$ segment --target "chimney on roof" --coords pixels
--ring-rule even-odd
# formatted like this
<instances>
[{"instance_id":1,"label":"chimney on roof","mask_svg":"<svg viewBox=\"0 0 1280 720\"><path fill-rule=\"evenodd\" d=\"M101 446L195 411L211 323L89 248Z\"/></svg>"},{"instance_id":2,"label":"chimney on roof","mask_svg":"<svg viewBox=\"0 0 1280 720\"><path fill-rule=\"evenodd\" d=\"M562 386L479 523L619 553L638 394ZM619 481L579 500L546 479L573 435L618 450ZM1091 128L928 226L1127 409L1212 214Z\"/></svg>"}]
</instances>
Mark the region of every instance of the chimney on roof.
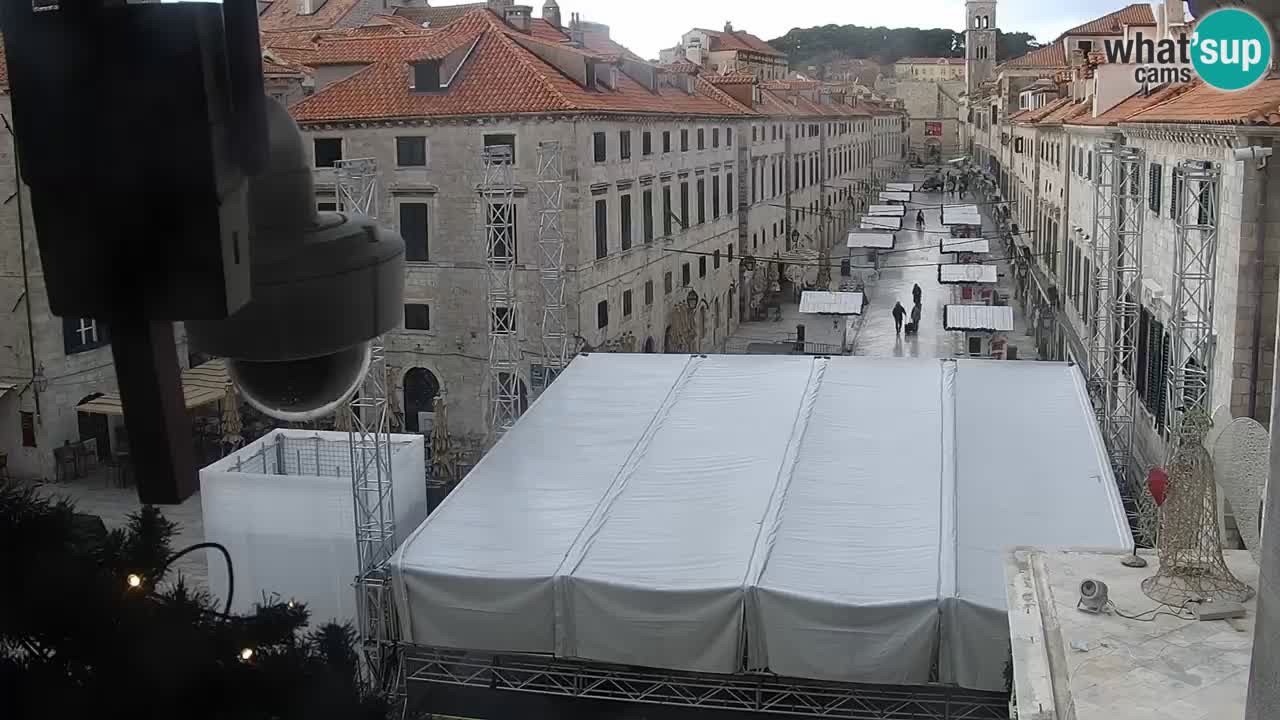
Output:
<instances>
[{"instance_id":1,"label":"chimney on roof","mask_svg":"<svg viewBox=\"0 0 1280 720\"><path fill-rule=\"evenodd\" d=\"M510 5L504 9L504 20L512 27L522 32L529 32L531 27L532 15L532 7L524 5Z\"/></svg>"},{"instance_id":2,"label":"chimney on roof","mask_svg":"<svg viewBox=\"0 0 1280 720\"><path fill-rule=\"evenodd\" d=\"M556 0L547 0L542 7L542 14L541 16L543 20L558 28L562 26L560 10Z\"/></svg>"},{"instance_id":3,"label":"chimney on roof","mask_svg":"<svg viewBox=\"0 0 1280 720\"><path fill-rule=\"evenodd\" d=\"M724 33L732 33L734 30L731 21L726 21L724 25Z\"/></svg>"},{"instance_id":4,"label":"chimney on roof","mask_svg":"<svg viewBox=\"0 0 1280 720\"><path fill-rule=\"evenodd\" d=\"M570 46L581 49L585 47L585 34L581 26L579 14L575 12L571 15L570 32Z\"/></svg>"},{"instance_id":5,"label":"chimney on roof","mask_svg":"<svg viewBox=\"0 0 1280 720\"><path fill-rule=\"evenodd\" d=\"M324 5L326 0L298 0L298 15L312 15L319 11Z\"/></svg>"},{"instance_id":6,"label":"chimney on roof","mask_svg":"<svg viewBox=\"0 0 1280 720\"><path fill-rule=\"evenodd\" d=\"M505 10L512 5L515 0L486 0L486 7L500 17L505 17Z\"/></svg>"}]
</instances>

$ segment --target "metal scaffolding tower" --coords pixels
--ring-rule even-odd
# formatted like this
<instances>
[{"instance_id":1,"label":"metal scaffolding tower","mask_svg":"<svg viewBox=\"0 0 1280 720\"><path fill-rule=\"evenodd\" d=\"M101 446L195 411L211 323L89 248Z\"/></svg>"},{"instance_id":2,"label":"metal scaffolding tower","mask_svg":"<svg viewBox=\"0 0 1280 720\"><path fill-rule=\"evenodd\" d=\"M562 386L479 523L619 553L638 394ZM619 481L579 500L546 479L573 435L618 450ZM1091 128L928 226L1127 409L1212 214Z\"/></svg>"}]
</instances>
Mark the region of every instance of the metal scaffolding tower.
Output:
<instances>
[{"instance_id":1,"label":"metal scaffolding tower","mask_svg":"<svg viewBox=\"0 0 1280 720\"><path fill-rule=\"evenodd\" d=\"M1220 170L1209 163L1201 161L1186 161L1177 166L1173 189L1177 197L1176 237L1171 320L1169 326L1172 381L1168 386L1171 436L1177 440L1179 425L1187 409L1198 408L1211 418L1214 337L1213 318L1217 255Z\"/></svg>"},{"instance_id":2,"label":"metal scaffolding tower","mask_svg":"<svg viewBox=\"0 0 1280 720\"><path fill-rule=\"evenodd\" d=\"M569 359L569 339L565 299L564 242L562 227L564 178L561 145L556 141L539 143L537 167L537 186L540 198L538 231L539 271L543 305L541 328L543 352L543 373L531 379L535 397L541 394L555 379L566 366Z\"/></svg>"},{"instance_id":3,"label":"metal scaffolding tower","mask_svg":"<svg viewBox=\"0 0 1280 720\"><path fill-rule=\"evenodd\" d=\"M402 686L403 671L399 650L399 626L393 598L389 561L395 549L395 515L388 430L389 420L386 386L385 348L379 337L371 343L371 363L361 388L349 404L350 420L349 440L353 475L353 502L357 553L356 602L356 623L366 663L365 670L369 687L395 697Z\"/></svg>"},{"instance_id":4,"label":"metal scaffolding tower","mask_svg":"<svg viewBox=\"0 0 1280 720\"><path fill-rule=\"evenodd\" d=\"M398 647L399 627L391 590L391 577L388 563L395 548L395 516L391 472L385 347L381 337L370 342L371 362L362 385L343 412L348 429L352 474L353 513L357 554L357 572L355 583L357 632L364 653L366 681L369 687L395 697L403 685L403 668ZM375 159L363 158L336 162L336 200L341 210L377 219L377 165Z\"/></svg>"},{"instance_id":5,"label":"metal scaffolding tower","mask_svg":"<svg viewBox=\"0 0 1280 720\"><path fill-rule=\"evenodd\" d=\"M1112 364L1111 355L1113 343L1110 315L1110 286L1113 264L1110 254L1115 194L1115 148L1113 142L1103 141L1094 148L1097 161L1094 191L1094 216L1091 289L1092 297L1089 303L1093 310L1089 356L1088 388L1094 403L1095 414L1104 437L1109 437L1110 430L1111 382L1109 375Z\"/></svg>"},{"instance_id":6,"label":"metal scaffolding tower","mask_svg":"<svg viewBox=\"0 0 1280 720\"><path fill-rule=\"evenodd\" d=\"M336 203L340 211L360 213L376 220L378 216L377 189L377 169L376 160L369 158L341 160L335 162L336 192Z\"/></svg>"},{"instance_id":7,"label":"metal scaffolding tower","mask_svg":"<svg viewBox=\"0 0 1280 720\"><path fill-rule=\"evenodd\" d=\"M1145 489L1133 466L1134 425L1138 399L1137 382L1137 358L1142 271L1142 232L1146 198L1143 192L1143 154L1135 148L1115 146L1112 160L1114 191L1112 210L1108 277L1111 287L1109 320L1112 327L1108 334L1112 340L1108 371L1110 399L1107 440L1113 471L1126 505L1134 531L1150 544L1152 528L1144 521L1152 515Z\"/></svg>"},{"instance_id":8,"label":"metal scaffolding tower","mask_svg":"<svg viewBox=\"0 0 1280 720\"><path fill-rule=\"evenodd\" d=\"M516 255L514 213L513 147L506 145L486 147L483 153L484 172L481 193L485 209L485 219L487 294L489 314L489 346L488 369L490 443L494 442L512 426L520 414L519 344L515 284Z\"/></svg>"}]
</instances>

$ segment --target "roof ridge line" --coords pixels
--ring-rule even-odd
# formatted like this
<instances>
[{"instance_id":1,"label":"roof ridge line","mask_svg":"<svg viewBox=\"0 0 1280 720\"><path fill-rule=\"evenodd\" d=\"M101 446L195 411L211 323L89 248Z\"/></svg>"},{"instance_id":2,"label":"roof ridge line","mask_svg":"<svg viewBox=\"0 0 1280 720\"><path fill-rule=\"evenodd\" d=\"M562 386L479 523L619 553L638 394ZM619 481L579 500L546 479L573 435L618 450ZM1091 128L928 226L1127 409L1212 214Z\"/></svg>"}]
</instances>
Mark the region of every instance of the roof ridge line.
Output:
<instances>
[{"instance_id":1,"label":"roof ridge line","mask_svg":"<svg viewBox=\"0 0 1280 720\"><path fill-rule=\"evenodd\" d=\"M288 108L290 115L293 116L297 111L315 98L319 98L334 88L344 84L383 64L375 61L366 63L359 69L349 75L318 90L298 101ZM305 119L297 122L307 122Z\"/></svg>"},{"instance_id":2,"label":"roof ridge line","mask_svg":"<svg viewBox=\"0 0 1280 720\"><path fill-rule=\"evenodd\" d=\"M1173 91L1169 96L1122 119L1116 122L1127 122L1143 114L1166 105L1197 88L1202 84L1198 81L1187 83L1180 88L1176 85L1172 85L1165 89Z\"/></svg>"},{"instance_id":3,"label":"roof ridge line","mask_svg":"<svg viewBox=\"0 0 1280 720\"><path fill-rule=\"evenodd\" d=\"M494 31L506 48L515 54L517 60L523 67L534 75L537 83L563 104L566 109L575 110L583 109L571 101L552 83L548 81L541 68L535 66L533 61L525 55L530 52L518 44L507 32L509 28L499 25L497 16L486 8L478 8L467 13L464 17L482 12L489 27L481 30L480 36L489 31ZM552 68L558 73L558 69Z\"/></svg>"}]
</instances>

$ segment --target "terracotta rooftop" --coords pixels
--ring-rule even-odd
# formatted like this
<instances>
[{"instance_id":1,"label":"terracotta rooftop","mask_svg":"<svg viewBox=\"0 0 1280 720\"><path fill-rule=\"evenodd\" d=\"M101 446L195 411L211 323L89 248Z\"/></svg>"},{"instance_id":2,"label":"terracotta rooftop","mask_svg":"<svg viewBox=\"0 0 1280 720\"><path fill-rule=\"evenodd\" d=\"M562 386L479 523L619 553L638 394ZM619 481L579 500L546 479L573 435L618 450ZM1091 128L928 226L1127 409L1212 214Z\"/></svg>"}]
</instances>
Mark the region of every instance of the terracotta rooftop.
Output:
<instances>
[{"instance_id":1,"label":"terracotta rooftop","mask_svg":"<svg viewBox=\"0 0 1280 720\"><path fill-rule=\"evenodd\" d=\"M1146 95L1139 93L1130 97L1096 117L1086 115L1070 121L1072 125L1099 126L1111 125L1121 122L1127 121L1136 114L1177 97L1191 90L1194 86L1190 84L1183 85L1165 86Z\"/></svg>"},{"instance_id":2,"label":"terracotta rooftop","mask_svg":"<svg viewBox=\"0 0 1280 720\"><path fill-rule=\"evenodd\" d=\"M1150 5L1146 3L1136 3L1109 14L1071 29L1064 33L1058 38L1077 35L1118 35L1123 33L1124 26L1152 26L1156 24Z\"/></svg>"},{"instance_id":3,"label":"terracotta rooftop","mask_svg":"<svg viewBox=\"0 0 1280 720\"><path fill-rule=\"evenodd\" d=\"M1184 87L1183 91L1130 115L1127 122L1143 122L1280 126L1280 79L1266 79L1248 89L1234 92L1224 92L1199 82Z\"/></svg>"},{"instance_id":4,"label":"terracotta rooftop","mask_svg":"<svg viewBox=\"0 0 1280 720\"><path fill-rule=\"evenodd\" d=\"M740 72L721 75L708 74L703 76L707 81L714 85L754 84L756 80L755 76L749 73Z\"/></svg>"},{"instance_id":5,"label":"terracotta rooftop","mask_svg":"<svg viewBox=\"0 0 1280 720\"><path fill-rule=\"evenodd\" d=\"M266 31L283 30L326 29L335 27L360 4L361 0L326 0L317 12L307 15L299 14L299 0L273 0L260 14L258 20L260 30Z\"/></svg>"},{"instance_id":6,"label":"terracotta rooftop","mask_svg":"<svg viewBox=\"0 0 1280 720\"><path fill-rule=\"evenodd\" d=\"M1071 123L1078 118L1083 117L1092 112L1092 103L1088 101L1074 101L1068 98L1066 102L1061 104L1050 112L1042 116L1036 124L1042 127L1053 127Z\"/></svg>"},{"instance_id":7,"label":"terracotta rooftop","mask_svg":"<svg viewBox=\"0 0 1280 720\"><path fill-rule=\"evenodd\" d=\"M486 2L434 7L399 7L394 10L395 16L404 17L420 27L427 22L431 28L442 28L465 15L472 10L486 8Z\"/></svg>"},{"instance_id":8,"label":"terracotta rooftop","mask_svg":"<svg viewBox=\"0 0 1280 720\"><path fill-rule=\"evenodd\" d=\"M492 12L477 9L441 30L424 30L414 35L362 37L360 30L343 37L319 37L308 61L313 64L362 64L366 67L296 103L290 110L299 123L481 115L539 114L555 112L644 113L720 116L747 116L755 114L703 79L695 79L695 93L663 84L653 92L618 70L616 89L598 87L588 90L521 45L543 43L511 29ZM414 93L411 88L411 61L436 57L475 43L452 86L438 93ZM556 44L556 52L596 57L591 53Z\"/></svg>"},{"instance_id":9,"label":"terracotta rooftop","mask_svg":"<svg viewBox=\"0 0 1280 720\"><path fill-rule=\"evenodd\" d=\"M924 57L905 57L898 60L896 64L903 64L958 65L962 66L966 63L964 58L925 57Z\"/></svg>"},{"instance_id":10,"label":"terracotta rooftop","mask_svg":"<svg viewBox=\"0 0 1280 720\"><path fill-rule=\"evenodd\" d=\"M1017 122L1021 124L1037 124L1048 116L1072 102L1070 98L1058 98L1038 108L1027 110L1019 113L1009 120L1012 122Z\"/></svg>"},{"instance_id":11,"label":"terracotta rooftop","mask_svg":"<svg viewBox=\"0 0 1280 720\"><path fill-rule=\"evenodd\" d=\"M999 65L999 69L1021 69L1044 68L1051 69L1067 67L1066 58L1061 41L1056 41L1050 44L1031 51L1024 55L1007 61Z\"/></svg>"},{"instance_id":12,"label":"terracotta rooftop","mask_svg":"<svg viewBox=\"0 0 1280 720\"><path fill-rule=\"evenodd\" d=\"M710 38L711 44L710 50L732 50L753 52L781 57L785 57L784 53L780 52L758 37L744 31L736 30L725 32L699 28L699 32L703 32Z\"/></svg>"}]
</instances>

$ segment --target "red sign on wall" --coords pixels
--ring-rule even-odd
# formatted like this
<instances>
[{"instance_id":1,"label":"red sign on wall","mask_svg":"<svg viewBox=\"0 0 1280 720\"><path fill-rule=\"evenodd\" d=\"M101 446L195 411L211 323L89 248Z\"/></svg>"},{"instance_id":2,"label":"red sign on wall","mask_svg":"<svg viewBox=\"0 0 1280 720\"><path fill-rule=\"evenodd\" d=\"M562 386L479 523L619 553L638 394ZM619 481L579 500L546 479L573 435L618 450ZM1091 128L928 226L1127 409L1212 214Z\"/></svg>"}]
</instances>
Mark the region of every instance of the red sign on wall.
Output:
<instances>
[{"instance_id":1,"label":"red sign on wall","mask_svg":"<svg viewBox=\"0 0 1280 720\"><path fill-rule=\"evenodd\" d=\"M940 137L943 135L942 122L925 122L925 136L935 136Z\"/></svg>"}]
</instances>

